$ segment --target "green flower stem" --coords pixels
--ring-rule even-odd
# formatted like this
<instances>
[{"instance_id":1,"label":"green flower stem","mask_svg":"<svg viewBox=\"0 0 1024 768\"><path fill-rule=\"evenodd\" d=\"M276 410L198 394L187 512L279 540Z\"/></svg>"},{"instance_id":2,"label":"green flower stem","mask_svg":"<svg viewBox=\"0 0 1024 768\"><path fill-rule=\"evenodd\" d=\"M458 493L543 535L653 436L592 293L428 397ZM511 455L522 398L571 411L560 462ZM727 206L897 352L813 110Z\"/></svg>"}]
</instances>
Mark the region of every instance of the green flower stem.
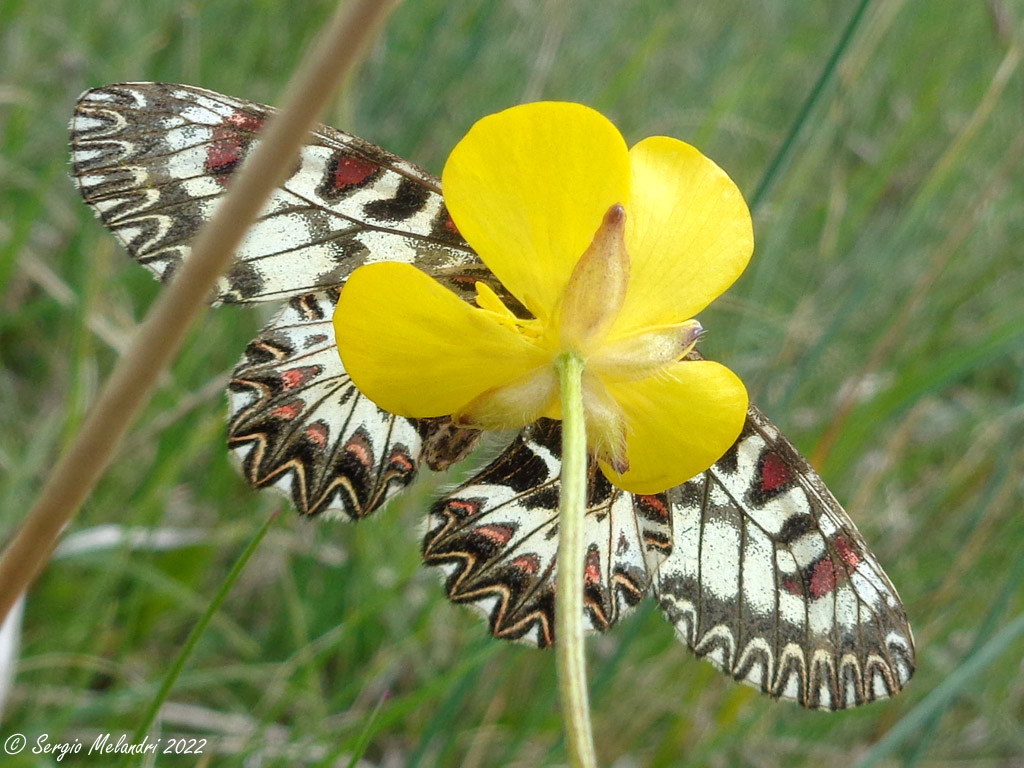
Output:
<instances>
[{"instance_id":1,"label":"green flower stem","mask_svg":"<svg viewBox=\"0 0 1024 768\"><path fill-rule=\"evenodd\" d=\"M595 768L597 764L590 721L583 625L584 606L582 573L586 553L583 534L587 484L587 452L582 385L584 361L579 355L567 351L555 361L560 381L562 413L562 456L557 573L555 645L562 705L570 762L575 768Z\"/></svg>"}]
</instances>

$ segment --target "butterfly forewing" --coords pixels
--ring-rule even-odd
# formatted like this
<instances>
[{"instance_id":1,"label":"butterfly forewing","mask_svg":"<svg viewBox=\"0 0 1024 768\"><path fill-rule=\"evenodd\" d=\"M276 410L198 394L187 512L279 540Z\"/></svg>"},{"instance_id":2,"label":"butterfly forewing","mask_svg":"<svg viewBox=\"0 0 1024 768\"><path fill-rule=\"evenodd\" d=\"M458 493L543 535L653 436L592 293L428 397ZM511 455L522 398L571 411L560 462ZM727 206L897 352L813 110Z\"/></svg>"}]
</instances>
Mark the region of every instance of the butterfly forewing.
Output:
<instances>
[{"instance_id":1,"label":"butterfly forewing","mask_svg":"<svg viewBox=\"0 0 1024 768\"><path fill-rule=\"evenodd\" d=\"M651 590L682 641L725 672L775 697L822 709L839 709L887 697L901 689L913 672L913 642L901 600L847 516L810 466L753 406L742 435L718 463L683 485L654 496L635 496L612 486L591 462L584 533L587 545L579 576L584 583L586 627L603 632ZM520 316L525 311L475 256L447 215L437 178L361 139L321 125L313 131L289 178L274 192L212 296L215 302L287 301L285 308L249 344L230 381L229 445L250 484L284 491L305 516L329 512L363 518L409 483L421 463L441 471L470 452L479 434L444 419L412 421L381 411L352 385L337 354L331 321L343 282L361 264L388 260L417 264L469 302L479 281L486 282ZM71 127L73 175L85 199L135 259L166 280L190 253L192 238L217 208L224 191L273 109L189 86L131 82L88 91L79 101ZM495 636L551 645L554 635L561 425L543 419L522 432L490 465L432 505L423 558L444 571L449 598L482 609Z\"/></svg>"},{"instance_id":2,"label":"butterfly forewing","mask_svg":"<svg viewBox=\"0 0 1024 768\"><path fill-rule=\"evenodd\" d=\"M437 178L365 141L321 125L301 151L294 172L274 193L242 244L228 274L220 280L213 295L218 302L288 301L288 305L250 344L234 372L230 386L229 444L251 485L285 491L303 515L337 511L353 518L367 515L411 480L417 468L422 432L428 433L428 462L434 467L453 462L474 439L462 429L443 441L433 420L416 424L379 410L350 383L338 356L330 322L340 286L355 267L379 259L413 262L447 276L450 287L471 293L479 262L454 228L445 210ZM71 125L73 175L85 199L135 259L166 280L189 254L195 234L214 212L231 178L274 109L190 86L131 82L87 91L79 101Z\"/></svg>"},{"instance_id":3,"label":"butterfly forewing","mask_svg":"<svg viewBox=\"0 0 1024 768\"><path fill-rule=\"evenodd\" d=\"M341 284L360 264L383 260L416 263L430 271L478 261L451 223L434 177L368 142L324 126L318 126L300 153L294 172L273 195L241 245L236 261L214 290L217 300L227 302L280 300ZM215 210L231 177L253 145L273 109L190 86L132 82L90 90L81 97L71 124L73 175L85 199L138 261L164 279L188 256L194 236Z\"/></svg>"}]
</instances>

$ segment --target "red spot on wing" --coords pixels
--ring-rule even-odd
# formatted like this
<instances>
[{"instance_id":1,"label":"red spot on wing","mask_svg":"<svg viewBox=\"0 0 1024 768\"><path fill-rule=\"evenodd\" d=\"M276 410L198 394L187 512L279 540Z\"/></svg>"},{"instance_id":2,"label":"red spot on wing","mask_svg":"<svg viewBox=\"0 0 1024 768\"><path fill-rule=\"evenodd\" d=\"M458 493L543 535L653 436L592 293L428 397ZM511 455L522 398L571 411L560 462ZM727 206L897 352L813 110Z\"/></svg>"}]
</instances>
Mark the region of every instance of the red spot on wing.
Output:
<instances>
[{"instance_id":1,"label":"red spot on wing","mask_svg":"<svg viewBox=\"0 0 1024 768\"><path fill-rule=\"evenodd\" d=\"M252 114L241 112L236 112L227 119L229 123L244 131L255 133L262 129L264 121L261 117Z\"/></svg>"},{"instance_id":2,"label":"red spot on wing","mask_svg":"<svg viewBox=\"0 0 1024 768\"><path fill-rule=\"evenodd\" d=\"M470 500L452 499L446 503L446 508L458 516L463 518L475 516L480 512L480 506L478 502Z\"/></svg>"},{"instance_id":3,"label":"red spot on wing","mask_svg":"<svg viewBox=\"0 0 1024 768\"><path fill-rule=\"evenodd\" d=\"M812 564L808 569L804 570L804 582L792 579L786 579L782 584L783 588L788 592L799 597L807 597L811 599L818 599L833 592L840 581L845 580L845 574L837 568L831 557L825 556Z\"/></svg>"},{"instance_id":4,"label":"red spot on wing","mask_svg":"<svg viewBox=\"0 0 1024 768\"><path fill-rule=\"evenodd\" d=\"M333 183L336 189L341 190L363 183L379 169L378 165L362 157L351 155L339 155L333 177Z\"/></svg>"},{"instance_id":5,"label":"red spot on wing","mask_svg":"<svg viewBox=\"0 0 1024 768\"><path fill-rule=\"evenodd\" d=\"M320 366L304 366L286 370L281 372L280 379L283 391L303 386L320 373Z\"/></svg>"},{"instance_id":6,"label":"red spot on wing","mask_svg":"<svg viewBox=\"0 0 1024 768\"><path fill-rule=\"evenodd\" d=\"M389 459L389 464L392 468L397 469L403 472L411 472L415 467L414 462L406 451L401 448L397 447L393 449Z\"/></svg>"},{"instance_id":7,"label":"red spot on wing","mask_svg":"<svg viewBox=\"0 0 1024 768\"><path fill-rule=\"evenodd\" d=\"M207 150L207 154L205 162L205 168L209 173L218 174L233 170L235 165L240 161L243 153L243 145L239 140L223 139L211 143Z\"/></svg>"},{"instance_id":8,"label":"red spot on wing","mask_svg":"<svg viewBox=\"0 0 1024 768\"><path fill-rule=\"evenodd\" d=\"M635 495L634 498L648 516L660 519L667 520L669 515L668 509L664 499L659 493L654 495Z\"/></svg>"},{"instance_id":9,"label":"red spot on wing","mask_svg":"<svg viewBox=\"0 0 1024 768\"><path fill-rule=\"evenodd\" d=\"M511 561L510 565L517 569L525 572L531 575L536 575L540 569L540 559L534 554L526 554L518 557Z\"/></svg>"},{"instance_id":10,"label":"red spot on wing","mask_svg":"<svg viewBox=\"0 0 1024 768\"><path fill-rule=\"evenodd\" d=\"M326 449L329 441L329 431L327 426L321 422L315 422L306 427L304 434L306 438L317 445L320 449Z\"/></svg>"},{"instance_id":11,"label":"red spot on wing","mask_svg":"<svg viewBox=\"0 0 1024 768\"><path fill-rule=\"evenodd\" d=\"M600 554L595 548L588 551L584 571L585 583L587 586L600 584L601 580Z\"/></svg>"},{"instance_id":12,"label":"red spot on wing","mask_svg":"<svg viewBox=\"0 0 1024 768\"><path fill-rule=\"evenodd\" d=\"M443 224L444 228L448 231L454 234L462 236L457 226L452 218L449 213L445 218Z\"/></svg>"},{"instance_id":13,"label":"red spot on wing","mask_svg":"<svg viewBox=\"0 0 1024 768\"><path fill-rule=\"evenodd\" d=\"M815 599L822 597L830 593L835 589L837 582L837 576L835 566L830 557L826 557L815 563L811 570L809 582L811 597Z\"/></svg>"},{"instance_id":14,"label":"red spot on wing","mask_svg":"<svg viewBox=\"0 0 1024 768\"><path fill-rule=\"evenodd\" d=\"M205 170L216 177L221 184L226 184L228 178L243 158L252 140L252 135L262 128L263 122L261 118L247 113L237 112L227 118L226 123L213 129L211 140L206 151Z\"/></svg>"},{"instance_id":15,"label":"red spot on wing","mask_svg":"<svg viewBox=\"0 0 1024 768\"><path fill-rule=\"evenodd\" d=\"M852 568L856 568L864 558L856 547L845 535L839 535L834 538L832 543L843 561Z\"/></svg>"},{"instance_id":16,"label":"red spot on wing","mask_svg":"<svg viewBox=\"0 0 1024 768\"><path fill-rule=\"evenodd\" d=\"M346 453L356 459L358 463L367 468L372 468L374 461L372 452L364 440L357 438L353 438L345 444L344 449Z\"/></svg>"},{"instance_id":17,"label":"red spot on wing","mask_svg":"<svg viewBox=\"0 0 1024 768\"><path fill-rule=\"evenodd\" d=\"M472 275L455 274L457 275L450 275L448 279L453 283L461 287L472 288L475 286L478 281L477 276Z\"/></svg>"},{"instance_id":18,"label":"red spot on wing","mask_svg":"<svg viewBox=\"0 0 1024 768\"><path fill-rule=\"evenodd\" d=\"M615 556L621 556L629 550L629 543L625 535L620 533L619 537L617 541Z\"/></svg>"},{"instance_id":19,"label":"red spot on wing","mask_svg":"<svg viewBox=\"0 0 1024 768\"><path fill-rule=\"evenodd\" d=\"M506 525L492 524L494 525L487 525L474 529L473 533L499 545L499 546L505 546L514 534L515 530L511 527Z\"/></svg>"},{"instance_id":20,"label":"red spot on wing","mask_svg":"<svg viewBox=\"0 0 1024 768\"><path fill-rule=\"evenodd\" d=\"M303 400L295 400L280 406L271 411L271 416L286 420L292 420L300 414L304 405Z\"/></svg>"},{"instance_id":21,"label":"red spot on wing","mask_svg":"<svg viewBox=\"0 0 1024 768\"><path fill-rule=\"evenodd\" d=\"M762 489L765 491L773 491L791 481L792 477L789 469L786 465L781 457L776 453L770 452L763 457L761 465L761 473Z\"/></svg>"}]
</instances>

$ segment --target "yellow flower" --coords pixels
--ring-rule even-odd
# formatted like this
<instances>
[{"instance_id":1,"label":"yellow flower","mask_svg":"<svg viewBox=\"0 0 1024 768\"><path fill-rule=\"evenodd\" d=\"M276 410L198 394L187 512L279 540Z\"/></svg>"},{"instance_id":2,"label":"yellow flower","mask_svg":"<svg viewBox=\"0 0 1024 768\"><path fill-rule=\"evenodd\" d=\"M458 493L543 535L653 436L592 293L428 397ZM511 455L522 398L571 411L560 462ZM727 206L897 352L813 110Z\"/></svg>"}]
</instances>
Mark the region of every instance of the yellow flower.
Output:
<instances>
[{"instance_id":1,"label":"yellow flower","mask_svg":"<svg viewBox=\"0 0 1024 768\"><path fill-rule=\"evenodd\" d=\"M572 103L542 102L515 107L479 120L453 150L442 174L442 188L452 221L505 289L529 311L529 317L517 317L490 288L479 282L475 308L411 265L386 261L356 269L343 290L335 317L337 342L344 365L358 388L383 409L412 419L452 415L458 423L488 429L520 428L541 417L561 417L556 358L569 352L585 360L584 399L589 449L613 484L633 493L656 493L686 481L714 463L739 436L747 406L746 388L730 370L712 361L685 360L702 330L693 317L732 284L748 263L753 245L751 217L738 188L719 167L688 144L668 137L649 137L629 149L615 126L594 110Z\"/></svg>"}]
</instances>

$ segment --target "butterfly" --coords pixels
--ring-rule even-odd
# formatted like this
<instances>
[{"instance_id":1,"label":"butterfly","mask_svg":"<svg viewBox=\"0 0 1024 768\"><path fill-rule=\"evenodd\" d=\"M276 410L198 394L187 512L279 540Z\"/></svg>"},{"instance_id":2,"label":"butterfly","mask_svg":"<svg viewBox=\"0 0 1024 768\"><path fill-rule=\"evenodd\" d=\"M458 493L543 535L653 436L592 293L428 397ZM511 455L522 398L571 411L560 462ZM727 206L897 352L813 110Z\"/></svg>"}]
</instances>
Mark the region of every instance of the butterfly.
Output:
<instances>
[{"instance_id":1,"label":"butterfly","mask_svg":"<svg viewBox=\"0 0 1024 768\"><path fill-rule=\"evenodd\" d=\"M759 410L751 405L740 438L713 466L680 486L655 495L634 495L612 486L593 462L589 468L584 578L585 627L605 632L647 595L652 595L684 644L733 678L775 697L822 710L842 709L893 696L914 673L914 643L904 608L892 584L845 512L807 461ZM480 281L512 300L459 234L447 212L438 178L368 142L329 127L317 126L291 175L273 194L213 292L212 303L284 302L284 307L248 345L230 380L228 445L250 485L284 492L302 515L360 519L372 513L408 485L421 467L441 472L469 455L480 435L445 418L411 420L382 411L352 384L337 354L331 321L344 281L358 265L384 260L413 263L470 302ZM192 239L216 209L231 178L274 109L183 84L127 83L89 90L79 100L71 123L72 173L84 199L136 260L166 281L190 253ZM560 422L543 419L519 433L495 459L430 506L422 558L442 571L448 598L482 611L494 636L548 646L553 643L560 460Z\"/></svg>"}]
</instances>

